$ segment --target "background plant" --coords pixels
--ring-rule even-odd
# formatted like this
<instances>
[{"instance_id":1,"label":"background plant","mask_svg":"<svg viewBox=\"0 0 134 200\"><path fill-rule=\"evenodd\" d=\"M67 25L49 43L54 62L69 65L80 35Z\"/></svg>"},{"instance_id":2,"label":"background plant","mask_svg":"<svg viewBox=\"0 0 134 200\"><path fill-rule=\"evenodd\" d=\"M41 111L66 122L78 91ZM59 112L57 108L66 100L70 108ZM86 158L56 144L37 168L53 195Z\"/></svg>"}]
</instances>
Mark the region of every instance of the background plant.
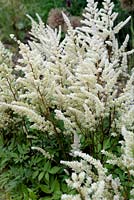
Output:
<instances>
[{"instance_id":1,"label":"background plant","mask_svg":"<svg viewBox=\"0 0 134 200\"><path fill-rule=\"evenodd\" d=\"M81 16L84 9L86 5L86 0L81 0L77 1L73 0L61 0L53 1L55 0L47 1L48 0L43 1L41 0L37 1L33 0L27 1L23 0L19 1L13 0L14 1L9 1L1 0L0 3L1 10L0 15L0 19L1 39L4 43L9 44L7 43L12 43L9 36L11 33L15 34L18 39L23 39L23 40L27 38L27 33L30 29L30 25L29 21L25 16L27 13L35 19L35 13L38 13L41 17L44 22L48 21L47 20L48 15L49 11L53 8L65 8L71 15L76 16ZM114 0L115 6L114 10L115 9L119 14L118 21L124 20L127 17L133 13L133 2L131 5L131 1L125 4L125 1L122 1ZM131 44L132 44L131 40L133 37L133 33L131 33L131 29L133 28L133 23L132 21L132 25L126 25L126 26L123 31L120 32L119 42L122 43L123 39L124 38L126 33L130 33L131 37L129 44L131 50ZM99 5L101 6L101 1L99 1ZM127 8L131 7L131 11ZM120 6L123 5L122 7Z\"/></svg>"},{"instance_id":2,"label":"background plant","mask_svg":"<svg viewBox=\"0 0 134 200\"><path fill-rule=\"evenodd\" d=\"M27 38L27 34L30 28L30 24L28 18L27 20L26 15L27 13L34 17L36 12L39 13L43 20L46 21L49 10L53 7L62 7L63 3L63 1L59 0L61 1L41 1L29 0L31 1L19 0L21 1L13 0L9 1L1 0L0 3L1 10L0 15L0 23L1 35L0 39L6 43L8 44L12 43L9 36L11 33L16 35L17 38L23 40Z\"/></svg>"}]
</instances>

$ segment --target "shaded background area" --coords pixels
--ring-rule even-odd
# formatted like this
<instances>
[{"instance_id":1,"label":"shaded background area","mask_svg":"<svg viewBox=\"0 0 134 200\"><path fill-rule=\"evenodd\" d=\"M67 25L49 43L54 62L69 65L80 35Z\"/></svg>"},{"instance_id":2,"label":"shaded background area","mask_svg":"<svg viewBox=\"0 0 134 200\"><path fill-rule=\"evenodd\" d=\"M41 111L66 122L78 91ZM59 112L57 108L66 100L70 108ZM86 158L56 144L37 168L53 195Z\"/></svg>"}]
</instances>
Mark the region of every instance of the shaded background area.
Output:
<instances>
[{"instance_id":1,"label":"shaded background area","mask_svg":"<svg viewBox=\"0 0 134 200\"><path fill-rule=\"evenodd\" d=\"M62 17L61 11L65 12L68 16L74 28L80 25L80 21L82 17L82 14L86 5L86 0L0 0L0 40L4 43L6 47L12 49L13 52L16 52L17 46L14 41L10 38L10 34L13 34L19 39L23 42L26 43L29 38L29 32L31 27L31 23L26 14L28 14L36 20L36 12L42 18L43 22L49 24L52 28L56 28L60 25L62 26L63 36L66 31L66 26ZM130 41L129 39L128 49L134 48L134 0L113 0L115 4L114 11L118 12L118 17L116 23L126 19L130 15L132 16L131 21L120 31L118 35L119 45L124 41L126 34L130 34ZM131 69L134 65L134 60L131 56L129 59L129 65ZM102 0L99 0L99 7L102 6Z\"/></svg>"},{"instance_id":2,"label":"shaded background area","mask_svg":"<svg viewBox=\"0 0 134 200\"><path fill-rule=\"evenodd\" d=\"M0 0L0 40L1 40L6 43L12 43L9 34L14 33L18 39L24 40L28 31L30 30L31 24L30 20L26 17L26 14L28 14L34 18L36 18L35 13L38 13L42 19L46 24L48 16L48 15L51 9L54 8L59 8L67 10L70 14L74 15L78 15L81 16L83 8L84 8L86 4L86 0L72 0L74 1L66 0L37 0Z\"/></svg>"},{"instance_id":3,"label":"shaded background area","mask_svg":"<svg viewBox=\"0 0 134 200\"><path fill-rule=\"evenodd\" d=\"M36 18L35 13L38 13L44 22L47 23L48 15L52 8L59 8L63 10L72 16L82 16L83 9L85 8L86 4L86 0L34 0L0 0L0 40L1 40L6 44L12 44L13 42L10 38L9 36L12 32L19 39L23 40L22 41L26 39L28 31L30 30L31 24L30 20L26 17L26 14L28 14L34 18ZM124 20L127 16L132 15L133 17L134 9L134 4L133 0L127 0L129 1L121 0L114 0L115 6L114 10L118 12L119 13L118 20L119 21ZM130 24L130 23L126 26L120 34L119 40L122 41L127 33L129 33L131 37L132 35L132 29L133 21L131 25ZM132 43L132 37L129 45L131 49ZM99 5L101 5L102 0L99 0ZM55 17L55 21L57 20Z\"/></svg>"}]
</instances>

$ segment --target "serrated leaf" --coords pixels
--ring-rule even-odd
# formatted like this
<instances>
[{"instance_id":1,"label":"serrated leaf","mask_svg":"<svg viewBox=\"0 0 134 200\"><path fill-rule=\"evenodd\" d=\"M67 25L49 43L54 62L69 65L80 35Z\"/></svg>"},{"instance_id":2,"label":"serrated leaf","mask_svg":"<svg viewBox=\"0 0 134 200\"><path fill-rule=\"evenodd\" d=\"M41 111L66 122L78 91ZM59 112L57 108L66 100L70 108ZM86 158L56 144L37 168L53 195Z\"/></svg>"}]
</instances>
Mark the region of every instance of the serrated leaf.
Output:
<instances>
[{"instance_id":1,"label":"serrated leaf","mask_svg":"<svg viewBox=\"0 0 134 200\"><path fill-rule=\"evenodd\" d=\"M45 172L44 171L40 173L38 177L38 180L41 181L41 180L44 176Z\"/></svg>"},{"instance_id":2,"label":"serrated leaf","mask_svg":"<svg viewBox=\"0 0 134 200\"><path fill-rule=\"evenodd\" d=\"M58 191L53 194L53 198L54 200L58 200L62 198L60 198L62 194L62 192L60 191Z\"/></svg>"},{"instance_id":3,"label":"serrated leaf","mask_svg":"<svg viewBox=\"0 0 134 200\"><path fill-rule=\"evenodd\" d=\"M48 171L50 169L51 165L49 161L48 160L45 164L43 169L45 170L43 171Z\"/></svg>"},{"instance_id":4,"label":"serrated leaf","mask_svg":"<svg viewBox=\"0 0 134 200\"><path fill-rule=\"evenodd\" d=\"M52 192L53 191L49 188L50 187L46 185L42 185L40 186L41 190L42 191L47 194L51 194Z\"/></svg>"},{"instance_id":5,"label":"serrated leaf","mask_svg":"<svg viewBox=\"0 0 134 200\"><path fill-rule=\"evenodd\" d=\"M42 197L44 198L40 198L39 200L52 200L52 197Z\"/></svg>"},{"instance_id":6,"label":"serrated leaf","mask_svg":"<svg viewBox=\"0 0 134 200\"><path fill-rule=\"evenodd\" d=\"M32 176L33 180L34 179L38 176L39 172L40 171L35 171Z\"/></svg>"},{"instance_id":7,"label":"serrated leaf","mask_svg":"<svg viewBox=\"0 0 134 200\"><path fill-rule=\"evenodd\" d=\"M31 190L33 189L28 188L29 195L29 199L30 198L33 200L37 199L37 198L36 194Z\"/></svg>"},{"instance_id":8,"label":"serrated leaf","mask_svg":"<svg viewBox=\"0 0 134 200\"><path fill-rule=\"evenodd\" d=\"M52 191L55 192L60 191L60 185L57 179L57 177L52 184L51 187Z\"/></svg>"},{"instance_id":9,"label":"serrated leaf","mask_svg":"<svg viewBox=\"0 0 134 200\"><path fill-rule=\"evenodd\" d=\"M22 148L19 144L17 147L18 147L18 150L20 154L23 154L24 153Z\"/></svg>"},{"instance_id":10,"label":"serrated leaf","mask_svg":"<svg viewBox=\"0 0 134 200\"><path fill-rule=\"evenodd\" d=\"M62 189L63 193L66 193L68 191L68 187L67 184L63 183L61 185L61 191Z\"/></svg>"},{"instance_id":11,"label":"serrated leaf","mask_svg":"<svg viewBox=\"0 0 134 200\"><path fill-rule=\"evenodd\" d=\"M49 182L49 175L48 171L45 175L45 179L48 184Z\"/></svg>"},{"instance_id":12,"label":"serrated leaf","mask_svg":"<svg viewBox=\"0 0 134 200\"><path fill-rule=\"evenodd\" d=\"M110 148L111 146L110 139L112 138L108 138L104 140L104 144L102 145L105 147L102 147L106 150Z\"/></svg>"},{"instance_id":13,"label":"serrated leaf","mask_svg":"<svg viewBox=\"0 0 134 200\"><path fill-rule=\"evenodd\" d=\"M52 168L49 170L50 175L51 174L56 174L61 168L56 166Z\"/></svg>"}]
</instances>

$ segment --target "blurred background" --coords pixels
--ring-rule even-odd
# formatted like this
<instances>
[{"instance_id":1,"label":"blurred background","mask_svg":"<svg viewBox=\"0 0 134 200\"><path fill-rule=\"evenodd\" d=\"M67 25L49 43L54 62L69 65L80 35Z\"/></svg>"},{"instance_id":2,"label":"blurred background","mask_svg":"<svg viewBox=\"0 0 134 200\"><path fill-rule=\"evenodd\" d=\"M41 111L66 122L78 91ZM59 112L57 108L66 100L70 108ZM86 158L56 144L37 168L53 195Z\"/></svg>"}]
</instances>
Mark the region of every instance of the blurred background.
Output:
<instances>
[{"instance_id":1,"label":"blurred background","mask_svg":"<svg viewBox=\"0 0 134 200\"><path fill-rule=\"evenodd\" d=\"M82 17L82 14L86 5L86 0L0 0L0 40L4 43L6 47L10 48L14 51L16 51L16 45L14 41L10 38L10 34L13 34L19 39L23 42L27 41L29 37L28 33L31 27L31 23L26 14L28 14L37 20L36 13L38 13L44 22L48 24L53 28L55 28L61 25L63 34L63 38L66 31L66 26L62 17L61 11L64 11L68 16L73 26L74 27L81 26L80 21ZM128 49L134 48L134 0L113 0L115 4L114 11L119 13L118 20L117 18L116 23L125 19L130 15L132 16L131 20L120 32L118 36L119 44L122 43L127 33L130 35L130 40L128 45ZM100 7L102 0L98 0ZM131 57L131 66L133 60Z\"/></svg>"}]
</instances>

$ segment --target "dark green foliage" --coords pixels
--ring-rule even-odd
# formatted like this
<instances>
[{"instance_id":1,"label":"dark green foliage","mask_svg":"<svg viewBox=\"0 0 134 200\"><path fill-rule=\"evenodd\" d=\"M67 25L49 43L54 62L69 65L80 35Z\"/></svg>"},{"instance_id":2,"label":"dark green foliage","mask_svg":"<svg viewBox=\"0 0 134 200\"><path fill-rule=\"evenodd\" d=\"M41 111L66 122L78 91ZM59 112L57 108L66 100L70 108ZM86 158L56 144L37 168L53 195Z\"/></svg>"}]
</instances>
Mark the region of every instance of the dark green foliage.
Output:
<instances>
[{"instance_id":1,"label":"dark green foliage","mask_svg":"<svg viewBox=\"0 0 134 200\"><path fill-rule=\"evenodd\" d=\"M66 4L66 8L69 12L71 15L76 16L81 16L83 11L86 6L86 0L70 0L70 6L67 5L67 2Z\"/></svg>"},{"instance_id":2,"label":"dark green foliage","mask_svg":"<svg viewBox=\"0 0 134 200\"><path fill-rule=\"evenodd\" d=\"M64 155L61 151L54 136L48 137L43 133L34 131L29 128L30 123L26 120L25 121L26 127L29 133L30 134L34 135L36 139L27 139L25 133L21 130L23 130L24 119L20 119L20 126L16 125L17 117L12 114L13 120L14 118L14 123L11 124L9 123L5 130L1 128L0 133L1 131L0 140L0 189L2 193L6 195L6 200L11 198L15 200L39 200L52 199L56 200L60 199L62 192L68 193L69 191L66 185L65 180L67 177L63 170L63 166L59 165L63 155L64 160ZM43 148L47 151L54 156L52 160L49 160L46 158L39 152L30 148L33 146L38 146ZM65 139L65 143L66 147L64 150L68 152L68 145ZM36 136L40 136L37 138Z\"/></svg>"}]
</instances>

